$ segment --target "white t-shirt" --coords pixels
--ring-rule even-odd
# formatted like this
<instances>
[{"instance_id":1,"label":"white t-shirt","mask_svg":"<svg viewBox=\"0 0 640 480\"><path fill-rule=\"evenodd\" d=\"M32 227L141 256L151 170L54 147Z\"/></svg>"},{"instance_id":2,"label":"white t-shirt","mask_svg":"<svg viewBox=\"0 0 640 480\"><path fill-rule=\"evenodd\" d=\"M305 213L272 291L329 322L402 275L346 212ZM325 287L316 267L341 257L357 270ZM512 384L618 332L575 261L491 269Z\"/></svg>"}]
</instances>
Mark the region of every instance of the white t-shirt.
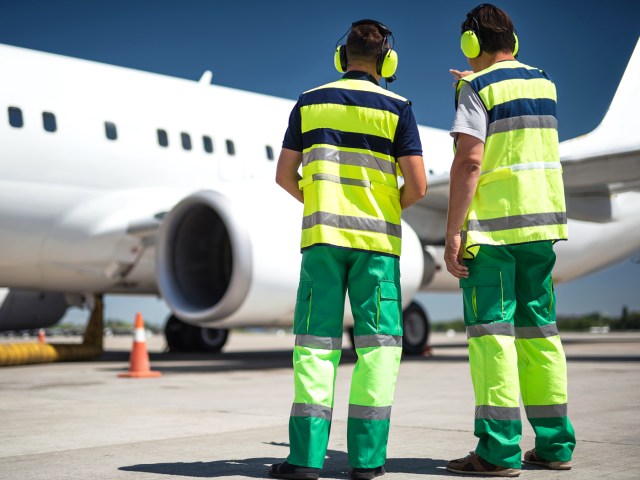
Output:
<instances>
[{"instance_id":1,"label":"white t-shirt","mask_svg":"<svg viewBox=\"0 0 640 480\"><path fill-rule=\"evenodd\" d=\"M485 142L487 134L489 119L487 110L478 95L467 82L463 82L459 93L457 110L450 133L453 138L457 138L457 133L464 133L475 137Z\"/></svg>"}]
</instances>

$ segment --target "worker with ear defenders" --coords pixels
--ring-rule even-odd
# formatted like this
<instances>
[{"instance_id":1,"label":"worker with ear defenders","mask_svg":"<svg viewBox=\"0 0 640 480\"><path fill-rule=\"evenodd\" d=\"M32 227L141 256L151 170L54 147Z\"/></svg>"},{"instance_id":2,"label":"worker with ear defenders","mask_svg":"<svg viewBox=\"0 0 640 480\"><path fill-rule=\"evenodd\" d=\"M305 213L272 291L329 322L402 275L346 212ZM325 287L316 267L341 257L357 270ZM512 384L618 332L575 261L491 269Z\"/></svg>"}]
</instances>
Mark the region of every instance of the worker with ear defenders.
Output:
<instances>
[{"instance_id":1,"label":"worker with ear defenders","mask_svg":"<svg viewBox=\"0 0 640 480\"><path fill-rule=\"evenodd\" d=\"M519 47L512 21L504 11L490 4L482 4L470 11L462 25L461 48L473 70L469 72L452 71L456 80L456 114L451 132L457 149L451 169L445 259L448 271L459 279L463 294L464 319L469 341L469 358L475 397L475 435L479 440L474 452L466 457L450 461L446 468L455 473L513 477L520 475L521 453L519 442L521 438L520 394L536 437L535 448L525 453L523 461L558 470L570 469L576 436L568 416L566 359L557 329L555 311L556 302L552 274L555 258L553 243L567 239L567 220L558 143L555 87L546 72L516 61Z\"/></svg>"},{"instance_id":2,"label":"worker with ear defenders","mask_svg":"<svg viewBox=\"0 0 640 480\"><path fill-rule=\"evenodd\" d=\"M272 465L269 471L271 477L289 479L317 479L324 463L333 411L335 377L341 354L345 295L348 290L354 321L354 342L358 358L352 377L348 414L348 454L352 479L370 479L384 474L391 410L402 349L402 311L399 261L402 240L401 211L426 195L426 183L420 139L410 103L404 98L380 87L379 80L393 81L398 57L389 41L392 36L390 29L373 19L352 23L345 45L336 46L334 66L344 74L341 79L303 93L292 111L277 167L276 182L304 205L301 242L302 263L294 320L295 345L293 354L295 394L289 422L290 453L286 461ZM402 174L405 184L399 189L398 178Z\"/></svg>"}]
</instances>

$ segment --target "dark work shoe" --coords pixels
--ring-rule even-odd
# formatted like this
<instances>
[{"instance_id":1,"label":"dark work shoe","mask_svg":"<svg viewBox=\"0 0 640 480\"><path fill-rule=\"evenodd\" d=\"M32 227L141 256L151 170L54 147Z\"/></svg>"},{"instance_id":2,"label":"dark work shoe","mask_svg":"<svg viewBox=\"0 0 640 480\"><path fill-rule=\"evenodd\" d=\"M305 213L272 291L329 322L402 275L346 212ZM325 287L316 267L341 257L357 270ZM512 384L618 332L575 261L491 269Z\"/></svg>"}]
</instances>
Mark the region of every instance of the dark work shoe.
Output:
<instances>
[{"instance_id":1,"label":"dark work shoe","mask_svg":"<svg viewBox=\"0 0 640 480\"><path fill-rule=\"evenodd\" d=\"M369 480L374 478L386 474L384 466L380 466L375 468L353 468L351 472L350 478L354 480Z\"/></svg>"},{"instance_id":2,"label":"dark work shoe","mask_svg":"<svg viewBox=\"0 0 640 480\"><path fill-rule=\"evenodd\" d=\"M474 452L470 452L470 454L466 457L450 461L447 465L446 470L456 473L472 475L494 476L507 477L518 477L522 471L519 469L497 466L485 460Z\"/></svg>"},{"instance_id":3,"label":"dark work shoe","mask_svg":"<svg viewBox=\"0 0 640 480\"><path fill-rule=\"evenodd\" d=\"M319 478L320 469L316 468L293 465L285 461L285 462L272 465L269 470L269 475L274 478L277 478L293 480L315 480Z\"/></svg>"}]
</instances>

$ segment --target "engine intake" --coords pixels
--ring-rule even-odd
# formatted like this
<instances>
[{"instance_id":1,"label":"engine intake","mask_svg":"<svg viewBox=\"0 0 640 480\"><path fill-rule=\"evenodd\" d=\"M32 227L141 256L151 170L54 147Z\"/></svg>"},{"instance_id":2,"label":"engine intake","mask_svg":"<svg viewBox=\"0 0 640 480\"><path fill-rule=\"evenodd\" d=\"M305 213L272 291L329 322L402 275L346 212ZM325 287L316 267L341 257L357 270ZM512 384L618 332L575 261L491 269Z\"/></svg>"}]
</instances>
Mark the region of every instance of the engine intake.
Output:
<instances>
[{"instance_id":1,"label":"engine intake","mask_svg":"<svg viewBox=\"0 0 640 480\"><path fill-rule=\"evenodd\" d=\"M172 311L180 318L190 323L204 323L228 317L242 305L250 288L252 273L252 253L250 236L240 220L241 215L234 211L233 203L223 195L212 191L201 191L186 197L173 208L164 220L159 233L157 249L157 279L159 289Z\"/></svg>"}]
</instances>

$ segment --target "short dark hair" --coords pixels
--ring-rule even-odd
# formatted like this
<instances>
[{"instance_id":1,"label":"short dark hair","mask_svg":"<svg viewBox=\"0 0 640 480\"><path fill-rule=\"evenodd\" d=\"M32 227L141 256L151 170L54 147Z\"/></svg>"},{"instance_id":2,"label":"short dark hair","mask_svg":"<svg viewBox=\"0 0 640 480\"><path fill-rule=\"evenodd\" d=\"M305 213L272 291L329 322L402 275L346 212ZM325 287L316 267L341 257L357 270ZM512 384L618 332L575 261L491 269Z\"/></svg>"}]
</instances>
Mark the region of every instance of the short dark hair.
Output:
<instances>
[{"instance_id":1,"label":"short dark hair","mask_svg":"<svg viewBox=\"0 0 640 480\"><path fill-rule=\"evenodd\" d=\"M461 26L461 33L468 30L474 30L480 39L483 51L488 53L503 52L513 52L515 48L514 26L512 21L508 14L496 6L489 4L481 4L470 11Z\"/></svg>"},{"instance_id":2,"label":"short dark hair","mask_svg":"<svg viewBox=\"0 0 640 480\"><path fill-rule=\"evenodd\" d=\"M346 46L347 58L349 62L356 61L375 64L383 48L383 43L386 39L376 25L367 23L352 27L347 39Z\"/></svg>"}]
</instances>

